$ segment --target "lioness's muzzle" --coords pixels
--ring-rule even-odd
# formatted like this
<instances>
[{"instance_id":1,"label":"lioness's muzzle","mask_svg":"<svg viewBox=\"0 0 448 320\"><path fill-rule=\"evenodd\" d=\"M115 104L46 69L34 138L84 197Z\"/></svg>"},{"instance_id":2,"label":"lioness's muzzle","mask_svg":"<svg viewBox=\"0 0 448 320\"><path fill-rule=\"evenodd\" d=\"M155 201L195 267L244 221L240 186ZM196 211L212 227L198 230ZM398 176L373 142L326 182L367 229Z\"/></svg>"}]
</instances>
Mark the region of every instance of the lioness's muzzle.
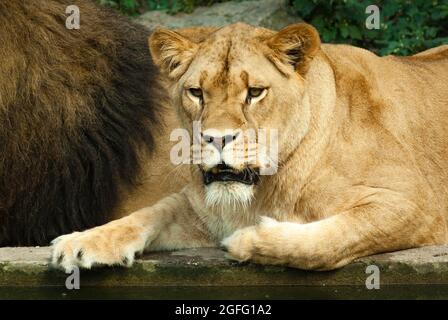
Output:
<instances>
[{"instance_id":1,"label":"lioness's muzzle","mask_svg":"<svg viewBox=\"0 0 448 320\"><path fill-rule=\"evenodd\" d=\"M254 169L250 168L246 168L240 171L238 171L230 167L225 164L221 164L208 171L202 171L204 183L206 185L210 184L210 183L219 181L222 182L227 182L231 181L238 182L249 185L255 185L259 180L259 176L258 172Z\"/></svg>"}]
</instances>

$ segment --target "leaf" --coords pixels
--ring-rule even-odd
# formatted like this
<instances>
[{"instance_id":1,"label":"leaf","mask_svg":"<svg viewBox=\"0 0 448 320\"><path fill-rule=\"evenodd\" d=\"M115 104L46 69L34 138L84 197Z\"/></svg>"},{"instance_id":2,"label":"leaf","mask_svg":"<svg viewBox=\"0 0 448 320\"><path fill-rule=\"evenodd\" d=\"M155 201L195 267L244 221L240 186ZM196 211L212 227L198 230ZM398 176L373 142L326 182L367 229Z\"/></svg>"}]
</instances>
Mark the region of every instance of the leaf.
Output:
<instances>
[{"instance_id":1,"label":"leaf","mask_svg":"<svg viewBox=\"0 0 448 320\"><path fill-rule=\"evenodd\" d=\"M361 40L363 38L361 32L357 27L353 26L349 26L349 33L351 37L352 38L357 40Z\"/></svg>"},{"instance_id":2,"label":"leaf","mask_svg":"<svg viewBox=\"0 0 448 320\"><path fill-rule=\"evenodd\" d=\"M344 25L340 27L341 36L344 38L347 38L349 36L350 32L348 26Z\"/></svg>"}]
</instances>

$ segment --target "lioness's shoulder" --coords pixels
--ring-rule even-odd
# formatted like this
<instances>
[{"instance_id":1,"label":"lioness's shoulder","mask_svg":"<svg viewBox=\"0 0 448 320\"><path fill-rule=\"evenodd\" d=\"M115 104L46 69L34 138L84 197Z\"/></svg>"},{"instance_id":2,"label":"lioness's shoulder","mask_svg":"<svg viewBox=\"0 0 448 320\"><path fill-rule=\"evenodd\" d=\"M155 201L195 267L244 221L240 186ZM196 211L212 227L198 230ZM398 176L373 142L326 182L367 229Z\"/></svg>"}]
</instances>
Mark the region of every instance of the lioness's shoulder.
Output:
<instances>
[{"instance_id":1,"label":"lioness's shoulder","mask_svg":"<svg viewBox=\"0 0 448 320\"><path fill-rule=\"evenodd\" d=\"M365 49L349 45L339 44L323 44L322 49L334 63L339 64L350 61L354 62L358 62L361 60L377 62L387 60L392 60L397 61L401 60L414 61L434 61L441 60L448 59L448 45L443 45L420 52L410 56L396 56L392 55L381 57L370 51Z\"/></svg>"},{"instance_id":2,"label":"lioness's shoulder","mask_svg":"<svg viewBox=\"0 0 448 320\"><path fill-rule=\"evenodd\" d=\"M412 56L415 57L431 57L435 56L442 57L448 57L448 45L442 45L437 47L425 50L414 55Z\"/></svg>"}]
</instances>

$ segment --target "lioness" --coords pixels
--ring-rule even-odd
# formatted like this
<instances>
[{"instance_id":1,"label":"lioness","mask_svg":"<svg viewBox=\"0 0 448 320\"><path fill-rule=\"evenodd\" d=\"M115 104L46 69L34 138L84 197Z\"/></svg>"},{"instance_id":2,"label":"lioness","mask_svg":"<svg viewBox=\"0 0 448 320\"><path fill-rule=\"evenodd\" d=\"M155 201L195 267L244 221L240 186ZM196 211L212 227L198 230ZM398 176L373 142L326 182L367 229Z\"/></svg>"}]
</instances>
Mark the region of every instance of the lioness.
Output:
<instances>
[{"instance_id":1,"label":"lioness","mask_svg":"<svg viewBox=\"0 0 448 320\"><path fill-rule=\"evenodd\" d=\"M303 269L328 270L343 266L358 257L382 252L447 242L448 192L448 45L407 57L379 57L368 51L347 45L321 45L317 31L306 23L295 24L276 32L239 23L216 29L204 29L199 33L158 29L150 36L149 43L153 61L158 66L182 125L192 133L193 121L200 121L202 130L199 137L203 156L199 164L191 166L191 182L179 192L168 196L153 205L94 229L61 236L54 240L52 262L69 272L75 266L89 268L95 265L131 265L136 254L145 250L169 250L182 248L223 245L233 259L268 264L280 264ZM252 145L246 146L246 129L278 130L278 169L274 175L259 175L259 171L270 164L265 158L254 162L247 161ZM230 157L229 153L243 147L244 157ZM178 125L174 118L166 133Z\"/></svg>"}]
</instances>

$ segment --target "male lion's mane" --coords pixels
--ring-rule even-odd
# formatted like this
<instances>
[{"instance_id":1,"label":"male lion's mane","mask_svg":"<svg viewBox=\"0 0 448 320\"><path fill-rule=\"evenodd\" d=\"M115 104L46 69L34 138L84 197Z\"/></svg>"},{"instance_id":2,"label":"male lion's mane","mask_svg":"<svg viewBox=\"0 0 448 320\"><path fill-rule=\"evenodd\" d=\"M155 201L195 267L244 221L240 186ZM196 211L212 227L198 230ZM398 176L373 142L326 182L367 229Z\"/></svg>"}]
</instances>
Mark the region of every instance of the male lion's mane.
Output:
<instances>
[{"instance_id":1,"label":"male lion's mane","mask_svg":"<svg viewBox=\"0 0 448 320\"><path fill-rule=\"evenodd\" d=\"M139 171L139 152L154 145L150 128L157 124L157 115L163 92L154 80L157 73L148 54L148 30L86 0L14 0L0 2L0 245L44 245L58 235L99 225L111 219L113 210L118 203L121 189L134 185ZM66 29L66 6L75 4L80 8L80 30Z\"/></svg>"}]
</instances>

